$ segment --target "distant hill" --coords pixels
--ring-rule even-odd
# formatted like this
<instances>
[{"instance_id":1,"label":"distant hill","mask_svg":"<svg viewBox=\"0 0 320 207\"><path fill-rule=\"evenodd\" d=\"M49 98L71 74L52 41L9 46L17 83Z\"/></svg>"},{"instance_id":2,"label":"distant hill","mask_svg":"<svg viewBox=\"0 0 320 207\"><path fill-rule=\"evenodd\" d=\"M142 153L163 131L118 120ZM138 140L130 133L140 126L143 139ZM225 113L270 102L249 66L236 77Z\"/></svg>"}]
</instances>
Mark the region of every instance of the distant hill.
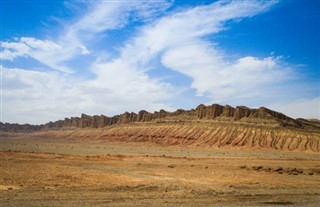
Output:
<instances>
[{"instance_id":1,"label":"distant hill","mask_svg":"<svg viewBox=\"0 0 320 207\"><path fill-rule=\"evenodd\" d=\"M293 119L281 113L262 107L257 109L253 109L243 106L238 106L234 108L228 105L224 106L216 104L208 106L201 104L194 109L188 110L179 109L174 112L168 112L164 110L152 113L142 110L138 114L126 112L117 116L109 117L103 115L97 116L91 116L83 114L79 117L73 117L41 125L24 125L4 123L0 123L2 132L32 132L32 136L49 136L58 138L91 139L110 141L139 142L153 142L161 144L174 145L185 145L225 147L242 147L279 149L292 150L308 150L316 152L320 152L320 120ZM18 136L17 134L11 133L5 133L3 137ZM22 136L31 136L25 134Z\"/></svg>"}]
</instances>

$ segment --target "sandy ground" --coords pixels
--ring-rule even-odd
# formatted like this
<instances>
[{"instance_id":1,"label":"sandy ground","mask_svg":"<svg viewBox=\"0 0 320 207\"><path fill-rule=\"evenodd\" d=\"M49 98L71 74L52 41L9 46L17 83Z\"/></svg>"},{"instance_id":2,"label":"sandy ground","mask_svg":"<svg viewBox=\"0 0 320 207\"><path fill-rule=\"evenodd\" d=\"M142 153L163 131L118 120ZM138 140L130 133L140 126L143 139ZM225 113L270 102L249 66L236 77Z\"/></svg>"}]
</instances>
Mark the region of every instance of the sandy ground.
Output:
<instances>
[{"instance_id":1,"label":"sandy ground","mask_svg":"<svg viewBox=\"0 0 320 207\"><path fill-rule=\"evenodd\" d=\"M172 146L168 147L150 144L146 145L139 143L95 143L49 140L1 140L0 165L0 206L286 206L320 206L320 154L312 153L276 151L259 151L232 149L197 148Z\"/></svg>"}]
</instances>

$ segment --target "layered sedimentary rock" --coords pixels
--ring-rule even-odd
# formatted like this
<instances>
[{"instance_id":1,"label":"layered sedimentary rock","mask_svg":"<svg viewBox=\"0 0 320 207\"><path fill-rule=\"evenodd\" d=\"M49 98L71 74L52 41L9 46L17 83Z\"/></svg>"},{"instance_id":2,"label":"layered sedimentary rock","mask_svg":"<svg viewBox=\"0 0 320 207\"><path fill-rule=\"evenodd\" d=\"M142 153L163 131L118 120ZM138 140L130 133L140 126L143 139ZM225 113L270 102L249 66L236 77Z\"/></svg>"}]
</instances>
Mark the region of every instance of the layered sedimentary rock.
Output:
<instances>
[{"instance_id":1,"label":"layered sedimentary rock","mask_svg":"<svg viewBox=\"0 0 320 207\"><path fill-rule=\"evenodd\" d=\"M33 131L47 129L54 129L71 127L88 128L99 128L117 124L125 124L137 122L164 121L162 120L228 120L232 122L236 121L241 122L260 123L264 122L265 123L269 122L281 126L301 127L305 126L319 128L317 123L302 119L293 119L281 113L262 107L258 109L253 109L243 106L238 106L234 108L228 105L224 106L216 104L208 106L201 104L194 109L188 110L179 109L174 112L168 112L164 110L152 113L142 110L138 114L131 112L133 113L126 112L122 114L111 117L108 117L103 115L97 116L91 116L84 114L79 117L66 118L63 120L52 122L42 125L31 125L27 124L21 125L18 124L0 123L1 129L3 131Z\"/></svg>"},{"instance_id":2,"label":"layered sedimentary rock","mask_svg":"<svg viewBox=\"0 0 320 207\"><path fill-rule=\"evenodd\" d=\"M111 117L100 115L91 116L84 114L79 117L73 117L41 125L34 125L26 124L22 125L16 124L0 123L2 133L2 137L29 136L43 138L47 137L54 138L80 139L84 138L102 141L147 142L169 145L191 145L203 147L223 147L260 148L280 150L294 150L320 152L320 120L293 119L281 113L262 107L254 110L244 106L238 106L234 108L228 105L224 106L216 104L208 106L202 104L194 109L188 110L179 109L173 112L168 112L164 110L152 113L142 110L137 113L127 112ZM16 132L30 132L28 133L14 133ZM78 128L82 130L73 130Z\"/></svg>"},{"instance_id":3,"label":"layered sedimentary rock","mask_svg":"<svg viewBox=\"0 0 320 207\"><path fill-rule=\"evenodd\" d=\"M311 131L303 128L298 128L276 127L267 125L263 126L255 124L249 124L238 122L231 124L223 121L219 122L195 121L197 122L136 122L125 124L118 124L112 125L102 128L84 128L80 130L75 130L72 128L65 128L62 130L40 130L29 133L8 133L7 137L14 138L29 138L44 139L48 138L57 140L72 139L76 141L89 140L96 142L111 142L113 141L126 143L130 142L146 144L147 143L154 143L166 146L171 145L203 147L233 148L244 149L265 149L274 150L297 151L306 151L316 153L320 153L320 132L315 130Z\"/></svg>"}]
</instances>

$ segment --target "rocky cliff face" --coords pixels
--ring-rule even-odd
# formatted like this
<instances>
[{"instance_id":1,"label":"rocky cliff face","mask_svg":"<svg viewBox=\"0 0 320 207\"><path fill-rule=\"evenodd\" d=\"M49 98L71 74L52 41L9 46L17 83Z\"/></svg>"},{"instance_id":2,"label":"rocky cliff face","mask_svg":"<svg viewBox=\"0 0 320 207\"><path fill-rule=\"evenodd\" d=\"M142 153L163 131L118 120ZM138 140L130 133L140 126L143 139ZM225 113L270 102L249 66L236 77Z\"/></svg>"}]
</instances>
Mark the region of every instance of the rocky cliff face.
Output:
<instances>
[{"instance_id":1,"label":"rocky cliff face","mask_svg":"<svg viewBox=\"0 0 320 207\"><path fill-rule=\"evenodd\" d=\"M214 120L218 121L221 120L233 122L252 123L260 124L262 123L269 124L267 123L283 127L288 126L300 128L306 127L319 129L319 125L309 121L300 119L295 120L281 113L262 107L258 109L253 109L243 106L238 106L234 108L228 105L224 106L216 104L208 106L201 104L194 109L188 110L179 109L174 112L168 112L164 110L152 113L142 110L138 114L131 112L133 113L126 112L122 114L111 117L108 117L103 115L97 116L91 116L84 114L79 117L66 118L63 120L52 122L42 125L34 125L24 124L24 125L4 123L0 123L1 131L8 131L16 132L21 131L33 131L64 128L100 128L117 124L125 124L139 122L155 122L171 120L178 120L182 121L189 120Z\"/></svg>"},{"instance_id":2,"label":"rocky cliff face","mask_svg":"<svg viewBox=\"0 0 320 207\"><path fill-rule=\"evenodd\" d=\"M168 112L164 110L152 113L143 110L137 113L132 113L126 112L117 116L109 117L103 115L97 116L91 116L84 114L79 117L72 117L42 125L16 124L0 123L2 137L6 137L10 138L15 137L24 138L29 137L36 138L77 139L87 139L99 141L142 142L149 142L167 145L190 145L204 147L228 147L282 150L292 150L320 152L320 122L317 120L293 119L281 113L262 107L257 109L253 109L243 106L232 107L227 105L223 106L216 104L208 106L201 104L194 109L188 110L179 109L174 112ZM16 132L31 132L29 133L14 133ZM73 130L78 128L82 130Z\"/></svg>"}]
</instances>

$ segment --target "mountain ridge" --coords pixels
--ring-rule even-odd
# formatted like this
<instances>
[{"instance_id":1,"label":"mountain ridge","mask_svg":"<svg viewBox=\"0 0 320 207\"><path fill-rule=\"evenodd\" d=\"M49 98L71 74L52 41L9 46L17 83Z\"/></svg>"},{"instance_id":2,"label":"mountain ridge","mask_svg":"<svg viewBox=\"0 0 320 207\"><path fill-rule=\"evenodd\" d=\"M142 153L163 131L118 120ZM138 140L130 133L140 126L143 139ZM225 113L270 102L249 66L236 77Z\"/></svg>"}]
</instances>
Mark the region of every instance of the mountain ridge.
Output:
<instances>
[{"instance_id":1,"label":"mountain ridge","mask_svg":"<svg viewBox=\"0 0 320 207\"><path fill-rule=\"evenodd\" d=\"M223 106L218 104L207 105L201 104L194 109L187 110L179 109L173 112L169 112L162 109L153 113L151 113L145 110L142 110L137 113L132 112L128 112L110 117L103 115L96 115L92 116L84 114L79 117L64 118L64 120L60 120L39 125L1 123L0 121L1 130L9 132L29 131L33 131L64 128L101 128L117 124L125 124L137 122L155 122L179 120L182 121L210 120L248 123L255 124L263 123L280 127L288 127L312 129L320 129L320 122L303 119L294 119L280 112L274 111L265 107L261 107L257 109L249 108L245 106L238 106L234 107L227 105Z\"/></svg>"},{"instance_id":2,"label":"mountain ridge","mask_svg":"<svg viewBox=\"0 0 320 207\"><path fill-rule=\"evenodd\" d=\"M143 146L148 143L158 144L166 146L170 145L219 148L262 149L280 150L289 151L305 151L313 153L320 153L320 122L316 120L294 119L283 114L263 107L254 110L244 106L232 107L228 105L223 106L216 104L206 106L201 104L194 109L187 110L179 109L173 112L169 112L162 110L152 113L142 110L138 113L128 112L111 117L100 115L91 116L84 114L79 117L72 117L41 125L25 125L1 123L1 138L8 139L54 140L57 142L68 140L72 140L76 142L106 142L139 143Z\"/></svg>"}]
</instances>

